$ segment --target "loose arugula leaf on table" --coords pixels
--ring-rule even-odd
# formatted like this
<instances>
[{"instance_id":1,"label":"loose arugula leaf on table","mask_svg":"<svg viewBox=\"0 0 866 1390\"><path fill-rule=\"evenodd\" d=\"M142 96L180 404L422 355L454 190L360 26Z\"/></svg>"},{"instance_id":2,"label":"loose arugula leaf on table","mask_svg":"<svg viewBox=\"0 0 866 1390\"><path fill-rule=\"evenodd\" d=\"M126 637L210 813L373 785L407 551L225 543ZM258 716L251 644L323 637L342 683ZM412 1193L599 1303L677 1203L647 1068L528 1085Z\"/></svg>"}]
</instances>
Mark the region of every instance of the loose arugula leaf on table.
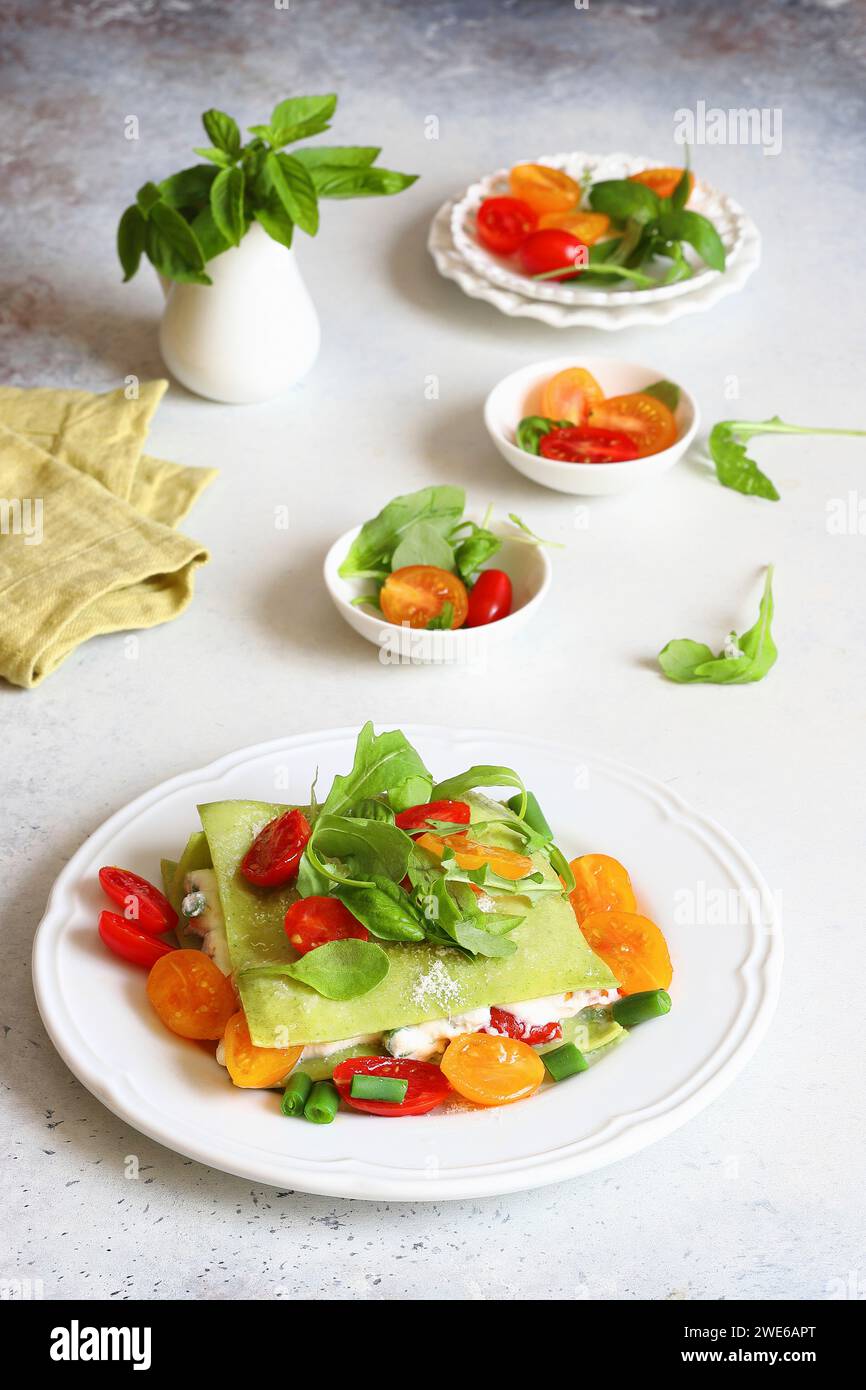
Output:
<instances>
[{"instance_id":1,"label":"loose arugula leaf on table","mask_svg":"<svg viewBox=\"0 0 866 1390\"><path fill-rule=\"evenodd\" d=\"M377 515L364 524L339 569L342 578L373 576L382 578L390 568L391 557L407 532L421 522L426 522L445 536L462 515L465 505L465 489L449 485L437 485L394 498Z\"/></svg>"},{"instance_id":2,"label":"loose arugula leaf on table","mask_svg":"<svg viewBox=\"0 0 866 1390\"><path fill-rule=\"evenodd\" d=\"M717 477L722 485L744 494L759 496L769 500L779 500L780 495L773 483L748 454L744 443L757 435L772 434L866 436L866 430L795 426L785 423L777 415L765 421L732 420L719 422L712 429L709 438L709 451L715 466Z\"/></svg>"},{"instance_id":3,"label":"loose arugula leaf on table","mask_svg":"<svg viewBox=\"0 0 866 1390\"><path fill-rule=\"evenodd\" d=\"M296 962L250 967L242 972L243 979L259 976L288 976L307 985L328 999L342 1001L354 998L369 992L385 978L390 968L388 956L382 947L373 942L349 938L328 942L307 953Z\"/></svg>"},{"instance_id":4,"label":"loose arugula leaf on table","mask_svg":"<svg viewBox=\"0 0 866 1390\"><path fill-rule=\"evenodd\" d=\"M680 683L706 683L729 684L751 683L763 679L777 660L777 650L770 630L774 611L772 591L773 566L768 566L757 622L741 636L731 633L722 652L717 657L706 644L687 639L676 639L668 643L659 654L659 664L666 677Z\"/></svg>"}]
</instances>

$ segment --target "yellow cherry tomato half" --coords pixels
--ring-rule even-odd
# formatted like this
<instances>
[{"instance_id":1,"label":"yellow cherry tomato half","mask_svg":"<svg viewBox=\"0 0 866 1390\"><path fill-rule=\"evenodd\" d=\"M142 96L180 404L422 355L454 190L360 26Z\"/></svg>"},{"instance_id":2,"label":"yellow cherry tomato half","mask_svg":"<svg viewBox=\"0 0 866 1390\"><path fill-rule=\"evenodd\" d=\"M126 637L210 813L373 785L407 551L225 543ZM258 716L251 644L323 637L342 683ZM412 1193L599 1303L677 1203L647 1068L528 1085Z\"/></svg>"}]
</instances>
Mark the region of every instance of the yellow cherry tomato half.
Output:
<instances>
[{"instance_id":1,"label":"yellow cherry tomato half","mask_svg":"<svg viewBox=\"0 0 866 1390\"><path fill-rule=\"evenodd\" d=\"M664 403L653 396L638 392L607 398L591 408L588 423L595 428L623 431L631 437L638 448L640 458L652 455L671 447L677 440L677 427L674 415Z\"/></svg>"},{"instance_id":2,"label":"yellow cherry tomato half","mask_svg":"<svg viewBox=\"0 0 866 1390\"><path fill-rule=\"evenodd\" d=\"M526 1043L503 1036L477 1033L460 1035L451 1041L443 1056L440 1068L454 1090L466 1099L479 1106L498 1106L510 1104L530 1096L539 1088L544 1077L544 1067L541 1057Z\"/></svg>"},{"instance_id":3,"label":"yellow cherry tomato half","mask_svg":"<svg viewBox=\"0 0 866 1390\"><path fill-rule=\"evenodd\" d=\"M592 913L617 909L629 913L636 913L636 900L627 870L613 857L602 854L586 854L572 861L570 866L575 878L575 887L569 895L578 923L582 923Z\"/></svg>"},{"instance_id":4,"label":"yellow cherry tomato half","mask_svg":"<svg viewBox=\"0 0 866 1390\"><path fill-rule=\"evenodd\" d=\"M659 167L641 171L629 177L630 181L638 182L648 187L660 197L671 197L677 186L684 171L678 168L668 167ZM694 188L694 175L689 171L688 195L687 202Z\"/></svg>"},{"instance_id":5,"label":"yellow cherry tomato half","mask_svg":"<svg viewBox=\"0 0 866 1390\"><path fill-rule=\"evenodd\" d=\"M509 182L512 195L528 204L539 215L578 209L581 195L580 185L560 170L545 165L529 163L515 166L510 171Z\"/></svg>"},{"instance_id":6,"label":"yellow cherry tomato half","mask_svg":"<svg viewBox=\"0 0 866 1390\"><path fill-rule=\"evenodd\" d=\"M230 981L206 954L196 949L178 949L157 959L149 974L146 987L149 1000L164 1025L179 1036L197 1040L217 1040L222 1037L228 1020L237 1008L234 990Z\"/></svg>"},{"instance_id":7,"label":"yellow cherry tomato half","mask_svg":"<svg viewBox=\"0 0 866 1390\"><path fill-rule=\"evenodd\" d=\"M446 846L454 849L457 866L468 871L478 869L486 864L501 877L516 881L525 877L534 871L534 864L530 857L505 848L482 844L471 839L465 833L456 833L443 838L431 833L425 833L415 842L441 859Z\"/></svg>"},{"instance_id":8,"label":"yellow cherry tomato half","mask_svg":"<svg viewBox=\"0 0 866 1390\"><path fill-rule=\"evenodd\" d=\"M541 413L550 419L559 421L566 420L575 425L583 425L587 420L590 410L603 401L603 390L589 371L580 367L572 367L559 372L546 383L542 394Z\"/></svg>"},{"instance_id":9,"label":"yellow cherry tomato half","mask_svg":"<svg viewBox=\"0 0 866 1390\"><path fill-rule=\"evenodd\" d=\"M667 989L671 983L673 971L666 940L657 925L648 918L636 913L612 909L592 913L581 922L580 929L588 945L606 963L617 980L623 995L658 989Z\"/></svg>"},{"instance_id":10,"label":"yellow cherry tomato half","mask_svg":"<svg viewBox=\"0 0 866 1390\"><path fill-rule=\"evenodd\" d=\"M234 1013L227 1023L223 1039L226 1067L235 1086L243 1088L267 1088L275 1085L288 1075L301 1056L303 1047L276 1048L258 1047L253 1044L243 1010Z\"/></svg>"},{"instance_id":11,"label":"yellow cherry tomato half","mask_svg":"<svg viewBox=\"0 0 866 1390\"><path fill-rule=\"evenodd\" d=\"M447 601L452 607L451 629L460 628L465 621L468 610L468 593L461 580L448 571L434 566L417 565L403 567L391 572L378 595L382 613L388 622L398 625L407 624L413 628L426 629L431 619L439 617Z\"/></svg>"},{"instance_id":12,"label":"yellow cherry tomato half","mask_svg":"<svg viewBox=\"0 0 866 1390\"><path fill-rule=\"evenodd\" d=\"M572 211L548 213L540 217L538 225L540 229L559 229L567 231L576 237L587 246L593 245L610 231L611 223L608 215L590 211Z\"/></svg>"}]
</instances>

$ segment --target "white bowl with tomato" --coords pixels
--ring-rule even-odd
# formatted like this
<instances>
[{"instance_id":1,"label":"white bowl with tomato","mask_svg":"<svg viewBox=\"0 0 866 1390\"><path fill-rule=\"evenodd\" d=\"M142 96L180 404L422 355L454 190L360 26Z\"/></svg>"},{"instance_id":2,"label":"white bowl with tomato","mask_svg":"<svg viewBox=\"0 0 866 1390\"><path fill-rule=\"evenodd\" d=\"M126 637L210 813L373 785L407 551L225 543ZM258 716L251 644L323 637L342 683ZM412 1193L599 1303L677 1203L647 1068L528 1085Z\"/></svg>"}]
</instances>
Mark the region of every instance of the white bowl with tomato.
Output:
<instances>
[{"instance_id":1,"label":"white bowl with tomato","mask_svg":"<svg viewBox=\"0 0 866 1390\"><path fill-rule=\"evenodd\" d=\"M337 612L354 631L380 648L380 659L386 664L471 664L483 657L490 643L510 640L527 626L539 609L551 585L552 565L543 545L520 524L496 523L493 529L500 544L494 555L469 579L433 565L402 566L389 573L375 594L369 577L340 574L364 527L356 526L341 536L330 548L324 562L324 580ZM467 521L463 524L487 527L487 518Z\"/></svg>"},{"instance_id":2,"label":"white bowl with tomato","mask_svg":"<svg viewBox=\"0 0 866 1390\"><path fill-rule=\"evenodd\" d=\"M545 360L511 372L492 389L485 402L484 417L489 436L504 459L521 474L542 486L573 495L610 495L628 491L664 474L688 451L700 424L697 403L683 387L649 365L605 357L571 356Z\"/></svg>"}]
</instances>

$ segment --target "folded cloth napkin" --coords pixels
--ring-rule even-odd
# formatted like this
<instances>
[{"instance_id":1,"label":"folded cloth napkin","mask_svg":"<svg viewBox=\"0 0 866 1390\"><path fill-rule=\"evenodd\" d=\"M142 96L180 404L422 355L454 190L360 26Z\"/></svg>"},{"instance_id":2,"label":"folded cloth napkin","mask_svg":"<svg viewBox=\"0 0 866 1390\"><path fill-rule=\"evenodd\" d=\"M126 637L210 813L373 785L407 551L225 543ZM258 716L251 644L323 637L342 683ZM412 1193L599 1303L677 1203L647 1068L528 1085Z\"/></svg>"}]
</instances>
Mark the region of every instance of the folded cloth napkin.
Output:
<instances>
[{"instance_id":1,"label":"folded cloth napkin","mask_svg":"<svg viewBox=\"0 0 866 1390\"><path fill-rule=\"evenodd\" d=\"M168 385L165 381L144 383L128 396L124 388L101 395L65 390L0 388L0 678L30 688L54 671L70 652L93 635L154 626L178 615L192 598L194 568L209 558L205 549L172 529L216 475L213 469L188 468L141 454L151 418Z\"/></svg>"}]
</instances>

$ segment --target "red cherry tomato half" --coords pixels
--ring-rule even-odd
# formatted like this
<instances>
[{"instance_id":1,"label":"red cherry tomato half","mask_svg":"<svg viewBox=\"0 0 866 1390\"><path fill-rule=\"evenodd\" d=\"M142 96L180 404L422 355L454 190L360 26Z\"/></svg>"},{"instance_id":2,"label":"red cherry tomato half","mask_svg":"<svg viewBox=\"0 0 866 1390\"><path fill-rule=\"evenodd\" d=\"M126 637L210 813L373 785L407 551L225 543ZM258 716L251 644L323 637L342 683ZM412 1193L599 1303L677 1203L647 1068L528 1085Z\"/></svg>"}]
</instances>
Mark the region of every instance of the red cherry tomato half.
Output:
<instances>
[{"instance_id":1,"label":"red cherry tomato half","mask_svg":"<svg viewBox=\"0 0 866 1390\"><path fill-rule=\"evenodd\" d=\"M105 894L123 909L123 915L128 922L135 923L142 932L157 935L173 929L177 923L177 914L165 896L150 882L130 871L111 866L105 866L99 870L99 880Z\"/></svg>"},{"instance_id":2,"label":"red cherry tomato half","mask_svg":"<svg viewBox=\"0 0 866 1390\"><path fill-rule=\"evenodd\" d=\"M117 913L105 910L100 913L98 928L99 934L105 945L115 954L135 965L150 969L158 959L177 949L142 929L140 925Z\"/></svg>"},{"instance_id":3,"label":"red cherry tomato half","mask_svg":"<svg viewBox=\"0 0 866 1390\"><path fill-rule=\"evenodd\" d=\"M539 217L525 201L510 197L494 197L484 201L478 210L476 219L478 239L487 249L497 255L508 256L517 251L526 236L536 228Z\"/></svg>"},{"instance_id":4,"label":"red cherry tomato half","mask_svg":"<svg viewBox=\"0 0 866 1390\"><path fill-rule=\"evenodd\" d=\"M481 572L469 594L468 610L465 627L474 627L489 624L508 616L512 610L513 593L510 577L502 570L490 569Z\"/></svg>"},{"instance_id":5,"label":"red cherry tomato half","mask_svg":"<svg viewBox=\"0 0 866 1390\"><path fill-rule=\"evenodd\" d=\"M338 899L326 896L311 896L294 901L286 912L284 926L291 945L302 955L332 941L353 938L365 941L369 939L369 932Z\"/></svg>"},{"instance_id":6,"label":"red cherry tomato half","mask_svg":"<svg viewBox=\"0 0 866 1390\"><path fill-rule=\"evenodd\" d=\"M545 1024L527 1027L525 1023L506 1011L492 1006L490 1013L490 1026L487 1031L522 1041L531 1046L536 1046L562 1038L562 1027L558 1021L552 1021Z\"/></svg>"},{"instance_id":7,"label":"red cherry tomato half","mask_svg":"<svg viewBox=\"0 0 866 1390\"><path fill-rule=\"evenodd\" d=\"M530 233L521 244L519 250L519 259L525 274L532 276L574 265L575 270L563 270L563 274L550 278L557 281L573 278L581 273L588 263L588 247L574 235L561 229L545 229Z\"/></svg>"},{"instance_id":8,"label":"red cherry tomato half","mask_svg":"<svg viewBox=\"0 0 866 1390\"><path fill-rule=\"evenodd\" d=\"M470 806L465 802L450 800L440 800L411 807L396 816L396 825L406 831L431 829L430 822L444 822L452 824L470 824Z\"/></svg>"},{"instance_id":9,"label":"red cherry tomato half","mask_svg":"<svg viewBox=\"0 0 866 1390\"><path fill-rule=\"evenodd\" d=\"M424 1114L441 1104L448 1096L451 1089L447 1080L437 1065L420 1061L369 1056L348 1059L334 1068L333 1080L343 1101L354 1109L375 1115L393 1117ZM408 1085L404 1100L400 1104L356 1098L350 1095L352 1079L356 1073L406 1080Z\"/></svg>"},{"instance_id":10,"label":"red cherry tomato half","mask_svg":"<svg viewBox=\"0 0 866 1390\"><path fill-rule=\"evenodd\" d=\"M540 438L539 449L542 456L556 461L588 463L607 463L633 460L639 457L639 448L633 439L624 432L581 426L569 428L555 428Z\"/></svg>"},{"instance_id":11,"label":"red cherry tomato half","mask_svg":"<svg viewBox=\"0 0 866 1390\"><path fill-rule=\"evenodd\" d=\"M301 857L311 834L310 824L300 810L294 809L285 812L267 824L254 840L241 863L241 872L247 880L257 886L266 887L278 886L288 882L296 876Z\"/></svg>"}]
</instances>

